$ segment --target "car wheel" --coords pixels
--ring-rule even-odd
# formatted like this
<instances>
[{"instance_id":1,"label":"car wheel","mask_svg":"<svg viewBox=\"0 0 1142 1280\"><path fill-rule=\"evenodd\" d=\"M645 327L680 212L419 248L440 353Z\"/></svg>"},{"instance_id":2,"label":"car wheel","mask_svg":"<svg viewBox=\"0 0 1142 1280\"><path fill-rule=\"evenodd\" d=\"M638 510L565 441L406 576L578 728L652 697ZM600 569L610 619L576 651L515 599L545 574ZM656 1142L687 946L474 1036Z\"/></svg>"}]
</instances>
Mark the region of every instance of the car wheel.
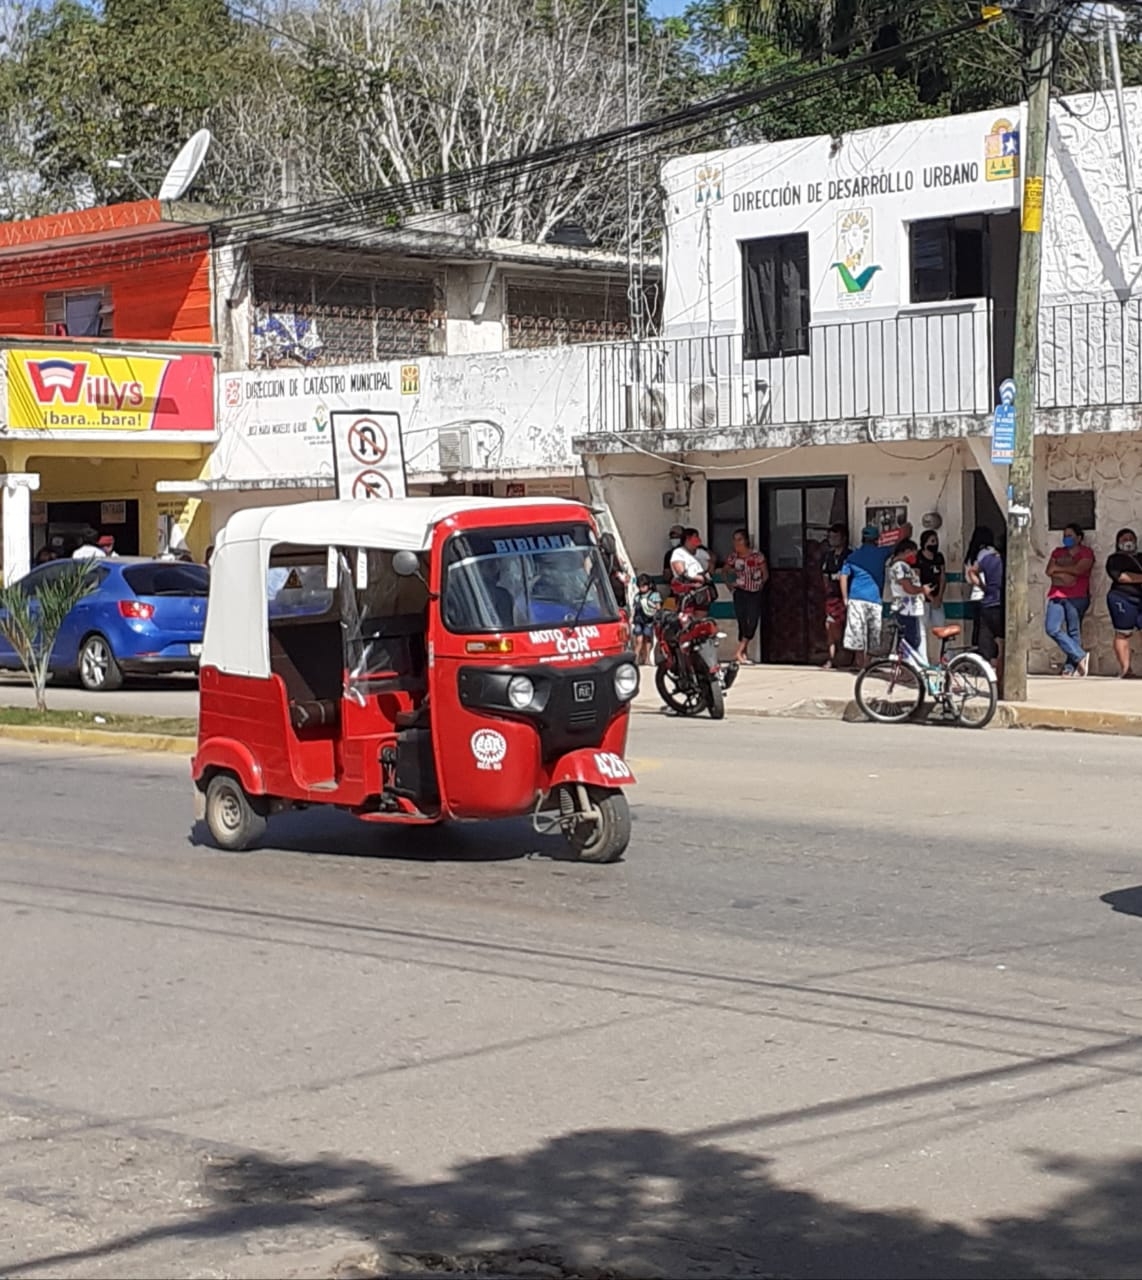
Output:
<instances>
[{"instance_id":1,"label":"car wheel","mask_svg":"<svg viewBox=\"0 0 1142 1280\"><path fill-rule=\"evenodd\" d=\"M109 643L101 635L93 634L86 639L79 653L79 679L83 688L92 692L108 692L118 690L123 685L123 673L111 650Z\"/></svg>"}]
</instances>

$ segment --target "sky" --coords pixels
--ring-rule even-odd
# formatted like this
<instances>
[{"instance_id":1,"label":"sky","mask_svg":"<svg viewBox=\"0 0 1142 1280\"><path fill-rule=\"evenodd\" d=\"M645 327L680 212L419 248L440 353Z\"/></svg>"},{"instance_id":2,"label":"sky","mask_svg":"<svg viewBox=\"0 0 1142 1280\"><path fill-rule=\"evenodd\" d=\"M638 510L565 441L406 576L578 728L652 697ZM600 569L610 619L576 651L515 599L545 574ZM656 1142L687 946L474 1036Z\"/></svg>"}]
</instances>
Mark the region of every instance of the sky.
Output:
<instances>
[{"instance_id":1,"label":"sky","mask_svg":"<svg viewBox=\"0 0 1142 1280\"><path fill-rule=\"evenodd\" d=\"M652 16L661 18L680 15L686 7L688 0L649 0L649 9Z\"/></svg>"}]
</instances>

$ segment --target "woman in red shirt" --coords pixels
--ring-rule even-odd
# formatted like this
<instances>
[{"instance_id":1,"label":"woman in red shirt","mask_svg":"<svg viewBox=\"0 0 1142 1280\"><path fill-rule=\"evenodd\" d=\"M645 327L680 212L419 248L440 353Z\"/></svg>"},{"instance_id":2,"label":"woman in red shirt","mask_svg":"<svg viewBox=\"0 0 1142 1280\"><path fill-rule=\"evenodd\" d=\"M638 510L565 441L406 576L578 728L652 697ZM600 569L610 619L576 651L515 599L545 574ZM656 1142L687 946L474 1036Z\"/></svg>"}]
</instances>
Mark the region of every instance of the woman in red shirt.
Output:
<instances>
[{"instance_id":1,"label":"woman in red shirt","mask_svg":"<svg viewBox=\"0 0 1142 1280\"><path fill-rule=\"evenodd\" d=\"M1052 551L1046 569L1049 581L1045 618L1045 633L1058 645L1064 656L1063 676L1084 676L1088 674L1090 654L1082 647L1081 624L1090 604L1090 580L1094 562L1093 552L1085 545L1083 529L1072 524L1064 528L1061 546Z\"/></svg>"}]
</instances>

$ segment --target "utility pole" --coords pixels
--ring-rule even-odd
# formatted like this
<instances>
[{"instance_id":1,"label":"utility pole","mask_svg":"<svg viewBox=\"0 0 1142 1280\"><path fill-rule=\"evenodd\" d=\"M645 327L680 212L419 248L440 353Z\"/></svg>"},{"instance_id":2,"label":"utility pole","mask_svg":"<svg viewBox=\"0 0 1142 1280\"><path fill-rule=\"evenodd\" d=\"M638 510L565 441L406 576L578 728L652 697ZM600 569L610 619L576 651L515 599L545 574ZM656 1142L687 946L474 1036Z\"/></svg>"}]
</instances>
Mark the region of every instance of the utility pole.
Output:
<instances>
[{"instance_id":1,"label":"utility pole","mask_svg":"<svg viewBox=\"0 0 1142 1280\"><path fill-rule=\"evenodd\" d=\"M1031 18L1030 81L1027 112L1020 147L1023 172L1023 200L1016 303L1014 368L1016 420L1014 456L1010 467L1006 551L1006 631L1004 651L1004 698L1010 701L1026 701L1029 642L1028 576L1030 563L1034 430L1036 411L1042 230L1056 8L1056 0L1038 0Z\"/></svg>"}]
</instances>

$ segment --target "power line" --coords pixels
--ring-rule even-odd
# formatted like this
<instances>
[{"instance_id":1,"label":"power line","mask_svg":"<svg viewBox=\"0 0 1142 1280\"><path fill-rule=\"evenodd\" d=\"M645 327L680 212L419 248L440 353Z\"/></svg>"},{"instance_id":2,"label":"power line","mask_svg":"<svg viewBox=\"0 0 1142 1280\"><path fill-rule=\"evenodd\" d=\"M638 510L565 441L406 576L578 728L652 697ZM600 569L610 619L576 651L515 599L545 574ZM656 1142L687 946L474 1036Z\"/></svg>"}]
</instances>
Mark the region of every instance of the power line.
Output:
<instances>
[{"instance_id":1,"label":"power line","mask_svg":"<svg viewBox=\"0 0 1142 1280\"><path fill-rule=\"evenodd\" d=\"M662 139L691 127L703 126L669 145L689 146L724 129L729 122L747 123L756 113L749 110L788 96L807 100L841 83L872 73L941 42L987 25L977 15L899 44L795 75L778 75L751 89L717 96L658 117L481 166L310 203L295 212L284 214L278 209L263 209L246 214L224 215L185 228L221 233L229 243L252 244L267 240L285 240L327 228L332 220L350 224L330 250L354 248L354 240L384 234L374 223L388 215L398 215L423 196L440 205L455 197L483 193L500 185L530 177L561 165L585 161L618 149L631 139ZM152 241L136 258L118 257L118 267L192 256L202 249L157 250L152 229L119 238L116 245ZM15 262L9 271L0 263L0 281L27 284L41 278L55 279L59 270L46 266L20 272Z\"/></svg>"}]
</instances>

